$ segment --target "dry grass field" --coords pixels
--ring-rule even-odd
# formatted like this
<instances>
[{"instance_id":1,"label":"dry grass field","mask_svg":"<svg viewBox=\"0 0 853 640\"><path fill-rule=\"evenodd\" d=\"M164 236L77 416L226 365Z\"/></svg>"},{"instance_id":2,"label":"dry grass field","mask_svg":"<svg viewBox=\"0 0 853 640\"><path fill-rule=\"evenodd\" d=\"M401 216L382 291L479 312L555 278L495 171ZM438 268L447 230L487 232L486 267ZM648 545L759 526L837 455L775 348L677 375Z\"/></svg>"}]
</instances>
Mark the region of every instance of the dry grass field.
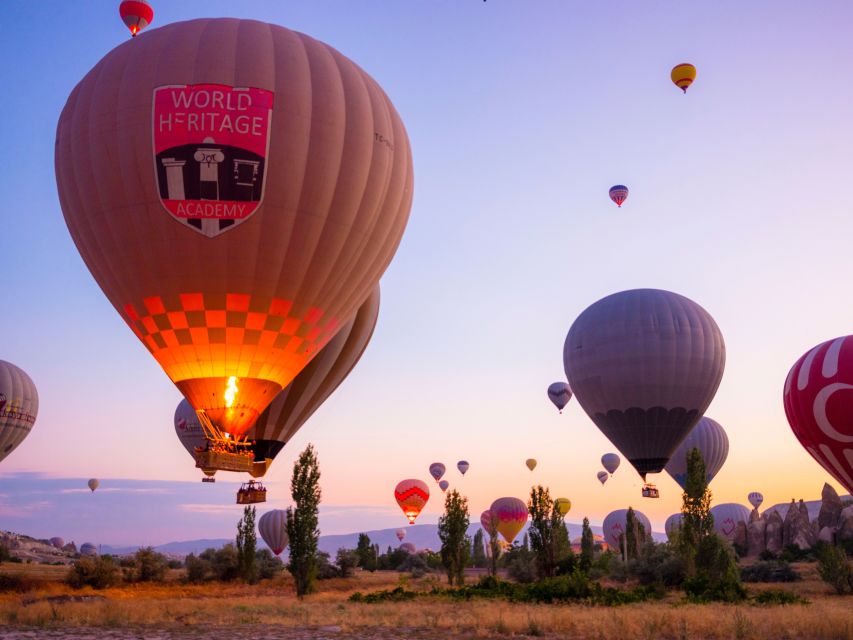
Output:
<instances>
[{"instance_id":1,"label":"dry grass field","mask_svg":"<svg viewBox=\"0 0 853 640\"><path fill-rule=\"evenodd\" d=\"M497 600L456 601L429 595L409 602L355 603L347 601L352 593L394 588L402 583L411 590L429 590L438 583L438 576L414 580L392 572L359 573L353 578L320 582L320 591L303 600L296 599L289 576L252 586L236 584L183 585L179 572L174 572L166 584L126 585L101 591L73 590L60 582L66 568L34 565L1 565L0 573L17 572L33 582L22 592L0 593L0 638L156 638L179 637L215 638L270 637L307 638L353 637L374 639L395 638L501 637L522 636L593 639L772 638L853 640L853 597L833 596L817 576L814 565L800 564L795 568L806 577L802 582L779 585L748 585L751 592L783 588L810 600L809 604L770 606L683 603L681 595L675 592L662 601L613 607L596 607L573 604L553 605L515 604Z\"/></svg>"}]
</instances>

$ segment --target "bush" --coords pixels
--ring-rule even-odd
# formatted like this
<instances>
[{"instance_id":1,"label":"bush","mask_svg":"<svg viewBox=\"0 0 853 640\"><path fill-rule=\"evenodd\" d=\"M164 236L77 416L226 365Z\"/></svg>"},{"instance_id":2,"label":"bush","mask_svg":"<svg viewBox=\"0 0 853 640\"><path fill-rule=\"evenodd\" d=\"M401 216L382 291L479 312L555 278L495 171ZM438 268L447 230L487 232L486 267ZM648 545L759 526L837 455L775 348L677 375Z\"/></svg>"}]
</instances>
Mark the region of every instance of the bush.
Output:
<instances>
[{"instance_id":1,"label":"bush","mask_svg":"<svg viewBox=\"0 0 853 640\"><path fill-rule=\"evenodd\" d=\"M697 570L695 576L685 580L683 585L688 598L695 602L717 601L738 602L746 598L747 593L740 582L740 576L732 548L729 544L717 535L710 535L700 540L695 559Z\"/></svg>"},{"instance_id":2,"label":"bush","mask_svg":"<svg viewBox=\"0 0 853 640\"><path fill-rule=\"evenodd\" d=\"M533 582L537 577L536 555L522 545L515 544L502 556L502 561L506 567L511 578L520 583L527 584Z\"/></svg>"},{"instance_id":3,"label":"bush","mask_svg":"<svg viewBox=\"0 0 853 640\"><path fill-rule=\"evenodd\" d=\"M215 579L222 581L232 581L237 579L240 575L239 557L236 548L233 544L229 543L218 549L208 548L199 557L209 562Z\"/></svg>"},{"instance_id":4,"label":"bush","mask_svg":"<svg viewBox=\"0 0 853 640\"><path fill-rule=\"evenodd\" d=\"M772 560L768 561L760 561L750 566L741 569L741 580L745 582L794 582L802 579L800 575L795 572L788 562L781 560Z\"/></svg>"},{"instance_id":5,"label":"bush","mask_svg":"<svg viewBox=\"0 0 853 640\"><path fill-rule=\"evenodd\" d=\"M381 591L365 594L358 592L353 593L349 598L349 601L353 602L370 603L411 601L418 595L416 592L406 590L400 586L394 589Z\"/></svg>"},{"instance_id":6,"label":"bush","mask_svg":"<svg viewBox=\"0 0 853 640\"><path fill-rule=\"evenodd\" d=\"M282 561L279 557L274 556L272 552L268 549L260 549L256 551L256 567L259 579L271 579L284 570L284 565Z\"/></svg>"},{"instance_id":7,"label":"bush","mask_svg":"<svg viewBox=\"0 0 853 640\"><path fill-rule=\"evenodd\" d=\"M0 574L0 592L14 592L21 593L33 590L42 585L42 583L28 576L11 574Z\"/></svg>"},{"instance_id":8,"label":"bush","mask_svg":"<svg viewBox=\"0 0 853 640\"><path fill-rule=\"evenodd\" d=\"M803 550L793 543L784 548L781 554L781 559L787 562L813 562L818 559L812 549Z\"/></svg>"},{"instance_id":9,"label":"bush","mask_svg":"<svg viewBox=\"0 0 853 640\"><path fill-rule=\"evenodd\" d=\"M684 582L686 575L685 563L682 557L670 544L660 544L650 541L644 545L638 558L629 564L628 573L638 579L642 585L657 585L663 587L679 586Z\"/></svg>"},{"instance_id":10,"label":"bush","mask_svg":"<svg viewBox=\"0 0 853 640\"><path fill-rule=\"evenodd\" d=\"M198 557L193 554L189 554L185 559L186 573L186 580L192 583L201 583L213 577L213 569L211 563L206 559Z\"/></svg>"},{"instance_id":11,"label":"bush","mask_svg":"<svg viewBox=\"0 0 853 640\"><path fill-rule=\"evenodd\" d=\"M419 578L425 575L430 570L425 559L421 554L408 554L403 561L397 568L397 571L404 572L410 572L413 578Z\"/></svg>"},{"instance_id":12,"label":"bush","mask_svg":"<svg viewBox=\"0 0 853 640\"><path fill-rule=\"evenodd\" d=\"M800 604L809 604L810 602L806 599L802 598L794 593L782 590L770 590L759 593L753 600L754 604L761 605L777 605Z\"/></svg>"},{"instance_id":13,"label":"bush","mask_svg":"<svg viewBox=\"0 0 853 640\"><path fill-rule=\"evenodd\" d=\"M330 554L325 552L319 551L316 555L316 577L320 580L330 579L339 577L340 573L338 568L330 562Z\"/></svg>"},{"instance_id":14,"label":"bush","mask_svg":"<svg viewBox=\"0 0 853 640\"><path fill-rule=\"evenodd\" d=\"M823 544L818 546L818 571L823 581L833 587L838 595L842 595L849 592L853 592L853 573L844 550L837 546L828 544Z\"/></svg>"},{"instance_id":15,"label":"bush","mask_svg":"<svg viewBox=\"0 0 853 640\"><path fill-rule=\"evenodd\" d=\"M164 582L168 567L168 560L166 556L153 550L151 546L138 549L132 558L131 569L127 576L132 582Z\"/></svg>"},{"instance_id":16,"label":"bush","mask_svg":"<svg viewBox=\"0 0 853 640\"><path fill-rule=\"evenodd\" d=\"M770 551L765 549L765 550L761 552L758 556L759 560L766 561L770 561L778 559L778 555Z\"/></svg>"},{"instance_id":17,"label":"bush","mask_svg":"<svg viewBox=\"0 0 853 640\"><path fill-rule=\"evenodd\" d=\"M0 562L12 562L12 556L8 546L5 544L0 543Z\"/></svg>"},{"instance_id":18,"label":"bush","mask_svg":"<svg viewBox=\"0 0 853 640\"><path fill-rule=\"evenodd\" d=\"M121 571L117 563L110 556L100 556L96 557L83 557L74 562L66 579L67 583L73 588L81 588L85 586L90 586L95 589L103 589L115 585L120 581Z\"/></svg>"},{"instance_id":19,"label":"bush","mask_svg":"<svg viewBox=\"0 0 853 640\"><path fill-rule=\"evenodd\" d=\"M335 564L336 564L340 574L340 576L346 578L351 577L356 566L358 566L359 557L355 550L341 548L337 551Z\"/></svg>"}]
</instances>

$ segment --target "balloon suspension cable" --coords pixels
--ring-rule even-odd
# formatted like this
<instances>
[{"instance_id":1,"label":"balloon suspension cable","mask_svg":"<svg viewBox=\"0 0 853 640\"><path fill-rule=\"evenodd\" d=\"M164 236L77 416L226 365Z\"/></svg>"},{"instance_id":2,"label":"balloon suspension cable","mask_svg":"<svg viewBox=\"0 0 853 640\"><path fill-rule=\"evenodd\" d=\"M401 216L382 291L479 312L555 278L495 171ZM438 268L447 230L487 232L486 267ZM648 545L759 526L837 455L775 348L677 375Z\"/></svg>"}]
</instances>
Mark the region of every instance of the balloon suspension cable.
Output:
<instances>
[{"instance_id":1,"label":"balloon suspension cable","mask_svg":"<svg viewBox=\"0 0 853 640\"><path fill-rule=\"evenodd\" d=\"M252 470L254 457L251 447L251 443L243 436L231 436L223 431L214 424L203 410L197 410L196 412L203 430L206 442L205 446L196 448L196 466L202 469L247 472Z\"/></svg>"}]
</instances>

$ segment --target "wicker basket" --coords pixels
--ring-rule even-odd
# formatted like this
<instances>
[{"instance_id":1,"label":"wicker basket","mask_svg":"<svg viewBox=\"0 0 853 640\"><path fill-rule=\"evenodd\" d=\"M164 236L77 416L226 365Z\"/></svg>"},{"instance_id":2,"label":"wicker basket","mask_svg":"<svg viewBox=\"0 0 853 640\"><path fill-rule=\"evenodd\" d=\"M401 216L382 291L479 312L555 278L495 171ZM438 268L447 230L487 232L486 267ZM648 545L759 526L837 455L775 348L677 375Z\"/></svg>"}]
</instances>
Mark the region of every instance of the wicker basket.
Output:
<instances>
[{"instance_id":1,"label":"wicker basket","mask_svg":"<svg viewBox=\"0 0 853 640\"><path fill-rule=\"evenodd\" d=\"M239 472L250 472L253 467L253 459L244 453L235 453L220 451L203 451L196 453L196 467L201 469L230 471Z\"/></svg>"}]
</instances>

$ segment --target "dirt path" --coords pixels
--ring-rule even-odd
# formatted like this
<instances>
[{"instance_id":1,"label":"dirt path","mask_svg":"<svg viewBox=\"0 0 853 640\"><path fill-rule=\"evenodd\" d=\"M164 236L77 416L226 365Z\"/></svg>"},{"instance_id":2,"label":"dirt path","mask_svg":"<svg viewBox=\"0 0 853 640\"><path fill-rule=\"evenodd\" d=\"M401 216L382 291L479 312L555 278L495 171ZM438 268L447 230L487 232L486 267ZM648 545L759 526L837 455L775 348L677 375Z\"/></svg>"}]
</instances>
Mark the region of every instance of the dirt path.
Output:
<instances>
[{"instance_id":1,"label":"dirt path","mask_svg":"<svg viewBox=\"0 0 853 640\"><path fill-rule=\"evenodd\" d=\"M409 628L392 630L383 628L373 628L362 631L342 631L340 627L296 628L272 625L266 626L247 625L236 627L227 627L180 629L171 630L162 628L136 629L75 628L71 629L24 628L14 629L7 628L0 630L0 640L257 640L261 638L268 640L415 640L426 640L471 637L471 633L458 636L443 630Z\"/></svg>"}]
</instances>

